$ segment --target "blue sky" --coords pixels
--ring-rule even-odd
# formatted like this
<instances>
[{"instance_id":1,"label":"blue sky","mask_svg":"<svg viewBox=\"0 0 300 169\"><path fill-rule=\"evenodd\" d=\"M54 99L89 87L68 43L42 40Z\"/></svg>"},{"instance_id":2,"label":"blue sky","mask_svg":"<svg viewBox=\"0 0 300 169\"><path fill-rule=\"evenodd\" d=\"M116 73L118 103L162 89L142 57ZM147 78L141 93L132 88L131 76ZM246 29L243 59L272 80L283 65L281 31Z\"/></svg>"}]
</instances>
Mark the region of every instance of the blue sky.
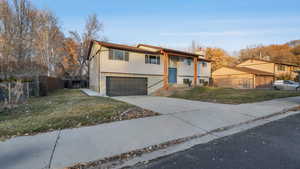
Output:
<instances>
[{"instance_id":1,"label":"blue sky","mask_svg":"<svg viewBox=\"0 0 300 169\"><path fill-rule=\"evenodd\" d=\"M137 0L107 0L103 1L99 0L31 0L37 7L49 9L58 17L62 28L66 32L73 30L81 31L84 27L86 16L92 13L96 13L104 25L104 31L101 33L108 38L110 42L121 43L132 45L139 43L146 43L154 45L159 45L174 48L186 48L190 45L192 40L204 46L216 47L220 47L230 52L252 45L261 44L275 44L284 43L291 40L300 39L300 12L299 8L300 4L300 0L193 0L186 1L178 0L153 0L149 1Z\"/></svg>"}]
</instances>

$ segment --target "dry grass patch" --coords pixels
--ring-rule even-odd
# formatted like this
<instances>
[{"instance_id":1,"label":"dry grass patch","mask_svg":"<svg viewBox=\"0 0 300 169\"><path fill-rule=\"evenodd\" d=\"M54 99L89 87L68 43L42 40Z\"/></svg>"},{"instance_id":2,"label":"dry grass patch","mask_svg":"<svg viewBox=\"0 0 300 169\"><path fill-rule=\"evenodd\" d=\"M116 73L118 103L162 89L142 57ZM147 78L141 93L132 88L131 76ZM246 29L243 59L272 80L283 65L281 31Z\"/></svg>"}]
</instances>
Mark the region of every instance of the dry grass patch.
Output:
<instances>
[{"instance_id":1,"label":"dry grass patch","mask_svg":"<svg viewBox=\"0 0 300 169\"><path fill-rule=\"evenodd\" d=\"M284 91L256 89L242 89L220 88L200 87L197 87L182 91L176 91L171 95L169 97L179 98L202 101L213 102L231 104L236 104L247 103L256 102L274 99L279 98L291 97L296 96L300 96L300 92L292 91Z\"/></svg>"},{"instance_id":2,"label":"dry grass patch","mask_svg":"<svg viewBox=\"0 0 300 169\"><path fill-rule=\"evenodd\" d=\"M157 113L134 106L126 103L103 97L88 97L79 90L70 90L66 89L57 91L46 97L38 97L29 99L27 103L12 109L8 109L0 110L0 138L8 138L14 136L35 134L36 133L50 131L60 129L71 128L99 124L107 122L143 117L157 115Z\"/></svg>"}]
</instances>

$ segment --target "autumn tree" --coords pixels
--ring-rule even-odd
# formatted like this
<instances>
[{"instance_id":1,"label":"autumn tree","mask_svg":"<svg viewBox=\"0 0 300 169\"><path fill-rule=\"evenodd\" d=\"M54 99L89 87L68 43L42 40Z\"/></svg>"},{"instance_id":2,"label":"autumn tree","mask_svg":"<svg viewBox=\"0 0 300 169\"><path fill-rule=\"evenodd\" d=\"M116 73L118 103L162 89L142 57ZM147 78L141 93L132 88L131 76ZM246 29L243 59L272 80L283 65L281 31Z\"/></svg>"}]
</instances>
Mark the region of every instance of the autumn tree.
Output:
<instances>
[{"instance_id":1,"label":"autumn tree","mask_svg":"<svg viewBox=\"0 0 300 169\"><path fill-rule=\"evenodd\" d=\"M222 67L223 66L235 66L233 65L237 64L237 59L233 57L232 57L226 52L222 49L218 48L206 48L206 58L212 60L212 71L214 71Z\"/></svg>"},{"instance_id":2,"label":"autumn tree","mask_svg":"<svg viewBox=\"0 0 300 169\"><path fill-rule=\"evenodd\" d=\"M298 47L293 47L288 44L280 44L282 45L277 45L259 46L249 47L240 51L240 60L243 61L247 59L252 58L264 60L268 60L277 62L292 63L300 64L300 58L298 54L297 56Z\"/></svg>"},{"instance_id":3,"label":"autumn tree","mask_svg":"<svg viewBox=\"0 0 300 169\"><path fill-rule=\"evenodd\" d=\"M97 15L95 14L89 15L86 21L85 28L82 34L79 33L75 31L70 31L71 38L75 41L78 45L76 49L77 60L79 65L79 68L78 75L82 77L84 75L88 74L88 65L89 63L87 59L87 56L90 42L94 39L98 39L100 38L100 34L99 34L103 27L103 24L99 21Z\"/></svg>"},{"instance_id":4,"label":"autumn tree","mask_svg":"<svg viewBox=\"0 0 300 169\"><path fill-rule=\"evenodd\" d=\"M70 38L66 38L64 42L64 46L66 53L67 54L63 57L63 61L62 62L65 74L65 76L69 77L73 77L79 74L79 59L78 52L79 44L74 41L74 40Z\"/></svg>"},{"instance_id":5,"label":"autumn tree","mask_svg":"<svg viewBox=\"0 0 300 169\"><path fill-rule=\"evenodd\" d=\"M39 75L41 74L51 76L56 76L57 68L60 67L60 61L65 52L63 46L64 36L59 27L55 16L51 12L37 9L31 4L29 0L14 0L10 1L6 0L0 0L0 35L1 43L0 48L2 61L0 67L1 72L5 77L14 76L24 76Z\"/></svg>"}]
</instances>

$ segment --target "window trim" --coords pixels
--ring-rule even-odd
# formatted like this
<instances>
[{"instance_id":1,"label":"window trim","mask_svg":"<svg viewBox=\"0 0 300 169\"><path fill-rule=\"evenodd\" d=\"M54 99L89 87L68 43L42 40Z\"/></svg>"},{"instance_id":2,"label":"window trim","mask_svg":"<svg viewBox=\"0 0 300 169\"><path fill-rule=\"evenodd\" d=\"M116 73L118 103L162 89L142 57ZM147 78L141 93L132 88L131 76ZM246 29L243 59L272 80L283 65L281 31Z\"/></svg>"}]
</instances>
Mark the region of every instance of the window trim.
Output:
<instances>
[{"instance_id":1,"label":"window trim","mask_svg":"<svg viewBox=\"0 0 300 169\"><path fill-rule=\"evenodd\" d=\"M118 49L109 49L109 60L121 61L125 61L128 62L129 60L129 51L122 50ZM116 56L116 52L122 52L122 59L117 57Z\"/></svg>"},{"instance_id":2,"label":"window trim","mask_svg":"<svg viewBox=\"0 0 300 169\"><path fill-rule=\"evenodd\" d=\"M145 55L145 64L151 64L160 65L160 56L154 55ZM154 59L155 56L155 62L151 62L153 61L150 59Z\"/></svg>"},{"instance_id":3,"label":"window trim","mask_svg":"<svg viewBox=\"0 0 300 169\"><path fill-rule=\"evenodd\" d=\"M192 64L192 59L188 58L186 60L186 64L189 66L193 65Z\"/></svg>"},{"instance_id":4,"label":"window trim","mask_svg":"<svg viewBox=\"0 0 300 169\"><path fill-rule=\"evenodd\" d=\"M286 66L284 65L278 64L277 67L277 71L286 71Z\"/></svg>"}]
</instances>

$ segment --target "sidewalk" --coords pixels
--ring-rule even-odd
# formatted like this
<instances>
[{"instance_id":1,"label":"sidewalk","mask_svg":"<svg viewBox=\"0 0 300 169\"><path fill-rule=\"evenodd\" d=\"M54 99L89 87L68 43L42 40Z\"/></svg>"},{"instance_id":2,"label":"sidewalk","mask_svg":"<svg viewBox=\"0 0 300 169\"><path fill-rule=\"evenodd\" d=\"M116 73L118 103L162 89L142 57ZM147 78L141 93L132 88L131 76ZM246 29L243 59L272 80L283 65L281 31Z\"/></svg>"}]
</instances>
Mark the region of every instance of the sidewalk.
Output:
<instances>
[{"instance_id":1,"label":"sidewalk","mask_svg":"<svg viewBox=\"0 0 300 169\"><path fill-rule=\"evenodd\" d=\"M165 142L198 134L203 134L209 131L253 120L261 117L270 115L286 109L294 107L300 103L300 97L295 97L251 104L233 105L221 105L212 103L207 107L201 102L196 102L201 106L196 109L189 109L182 105L183 109L177 108L176 112L168 110L169 113L161 113L164 115L159 116L109 123L95 126L64 130L30 136L18 137L0 143L0 164L1 168L10 169L23 169L21 168L36 169L47 168L51 161L51 168L58 169L73 165L80 162L85 162L92 161L116 155L130 151ZM218 137L215 135L207 135L213 139ZM176 105L176 100L170 100L169 104L173 101ZM185 105L194 102L187 101ZM124 100L125 97L116 99ZM163 104L168 104L167 99ZM144 99L151 99L149 96ZM156 104L155 108L160 107ZM161 108L162 112L165 109ZM179 100L181 102L186 100Z\"/></svg>"}]
</instances>

